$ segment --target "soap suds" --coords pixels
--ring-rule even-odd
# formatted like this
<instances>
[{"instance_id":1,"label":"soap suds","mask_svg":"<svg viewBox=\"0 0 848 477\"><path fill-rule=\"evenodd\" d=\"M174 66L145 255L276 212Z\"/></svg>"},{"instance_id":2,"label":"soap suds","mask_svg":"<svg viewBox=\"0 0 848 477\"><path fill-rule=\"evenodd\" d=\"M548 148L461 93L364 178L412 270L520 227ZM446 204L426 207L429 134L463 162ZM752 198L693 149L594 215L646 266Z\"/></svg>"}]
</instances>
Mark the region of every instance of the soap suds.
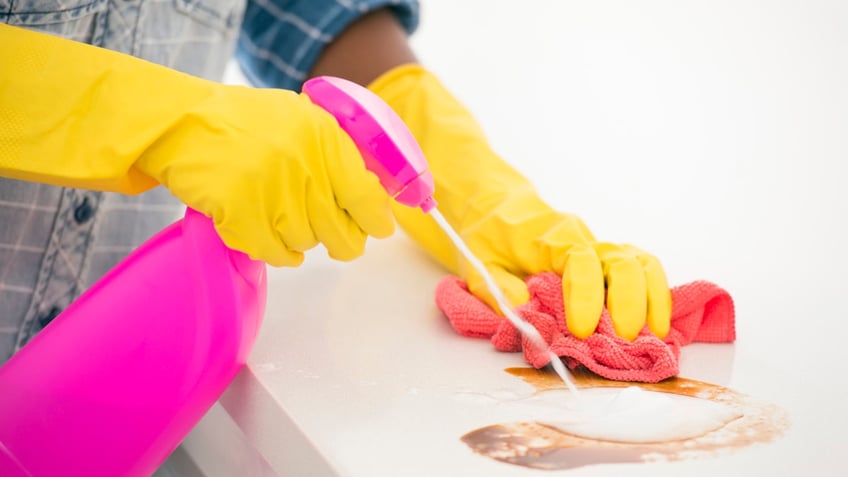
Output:
<instances>
[{"instance_id":1,"label":"soap suds","mask_svg":"<svg viewBox=\"0 0 848 477\"><path fill-rule=\"evenodd\" d=\"M625 426L618 416L618 426L624 430L625 435L616 435L615 424L606 429L594 429L599 421L594 419L591 426L580 427L579 420L562 418L576 402L562 387L562 383L552 373L530 368L509 368L508 372L535 387L538 393L509 399L490 399L489 403L499 407L492 410L515 421L491 425L466 433L461 440L476 453L502 462L538 469L559 470L599 464L671 461L722 455L749 446L771 442L783 435L790 425L786 411L771 403L764 402L721 386L684 378L674 378L653 384L639 384L637 389L630 383L610 381L587 372L577 371L573 375L584 405L596 398L605 399L624 396L623 401L594 404L600 409L614 410L618 405L638 405L651 412L652 406L668 399L673 412L665 411L667 423L631 422ZM689 436L667 440L653 441L644 437L648 434L655 436ZM641 393L661 394L660 399L654 397L642 404L638 403ZM631 432L625 428L647 425L656 427L638 432ZM690 416L685 414L705 411L706 415ZM689 417L698 419L697 425L690 421ZM579 413L590 412L583 408Z\"/></svg>"},{"instance_id":2,"label":"soap suds","mask_svg":"<svg viewBox=\"0 0 848 477\"><path fill-rule=\"evenodd\" d=\"M566 398L564 391L556 390L541 392L526 400L524 404L537 422L576 436L600 440L635 443L648 443L687 439L703 435L741 417L741 413L725 405L702 399L643 390L634 386L620 390L609 388L595 388L582 390L582 403L564 408L563 403Z\"/></svg>"}]
</instances>

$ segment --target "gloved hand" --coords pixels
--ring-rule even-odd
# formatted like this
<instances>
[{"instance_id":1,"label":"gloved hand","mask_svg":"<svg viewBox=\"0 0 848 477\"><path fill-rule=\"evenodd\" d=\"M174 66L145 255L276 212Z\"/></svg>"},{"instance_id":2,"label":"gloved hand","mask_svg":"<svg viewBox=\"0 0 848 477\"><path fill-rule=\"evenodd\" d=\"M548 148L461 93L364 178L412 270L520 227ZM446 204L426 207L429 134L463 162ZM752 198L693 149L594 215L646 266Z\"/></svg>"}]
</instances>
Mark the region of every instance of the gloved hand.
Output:
<instances>
[{"instance_id":1,"label":"gloved hand","mask_svg":"<svg viewBox=\"0 0 848 477\"><path fill-rule=\"evenodd\" d=\"M605 304L609 309L617 335L633 340L646 324L660 338L667 334L670 324L671 298L664 271L656 258L633 246L598 242L578 217L556 211L541 200L530 183L492 151L474 118L444 87L433 75L419 65L405 65L388 72L368 87L393 107L419 141L435 180L435 196L439 209L485 265L514 306L524 303L529 297L523 278L546 270L562 274L567 327L574 336L585 338L594 332ZM395 215L402 228L447 268L465 278L471 291L497 310L496 304L479 275L469 266L432 219L416 209L395 205Z\"/></svg>"},{"instance_id":2,"label":"gloved hand","mask_svg":"<svg viewBox=\"0 0 848 477\"><path fill-rule=\"evenodd\" d=\"M372 173L368 172L356 147L331 115L311 103L307 97L288 91L229 86L195 78L129 56L43 34L0 24L0 62L6 72L0 76L0 175L24 180L135 194L161 183L187 205L211 217L225 244L276 266L301 264L303 252L322 242L332 257L348 261L362 253L367 235L386 238L394 228L388 196Z\"/></svg>"}]
</instances>

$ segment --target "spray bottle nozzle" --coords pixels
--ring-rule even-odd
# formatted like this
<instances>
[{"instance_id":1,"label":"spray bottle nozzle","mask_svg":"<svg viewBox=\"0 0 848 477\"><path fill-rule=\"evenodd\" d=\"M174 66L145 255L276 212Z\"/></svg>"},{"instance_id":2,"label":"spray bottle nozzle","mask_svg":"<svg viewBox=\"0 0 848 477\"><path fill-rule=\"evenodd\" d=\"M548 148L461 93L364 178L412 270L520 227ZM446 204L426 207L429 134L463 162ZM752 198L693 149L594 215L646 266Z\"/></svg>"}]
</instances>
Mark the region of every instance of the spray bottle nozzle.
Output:
<instances>
[{"instance_id":1,"label":"spray bottle nozzle","mask_svg":"<svg viewBox=\"0 0 848 477\"><path fill-rule=\"evenodd\" d=\"M397 114L375 94L358 84L336 77L322 76L308 80L303 87L303 92L315 104L323 108L335 117L344 131L349 135L358 148L367 168L378 176L381 184L394 199L403 204L413 207L419 207L426 213L435 207L433 179L422 151L412 134Z\"/></svg>"}]
</instances>

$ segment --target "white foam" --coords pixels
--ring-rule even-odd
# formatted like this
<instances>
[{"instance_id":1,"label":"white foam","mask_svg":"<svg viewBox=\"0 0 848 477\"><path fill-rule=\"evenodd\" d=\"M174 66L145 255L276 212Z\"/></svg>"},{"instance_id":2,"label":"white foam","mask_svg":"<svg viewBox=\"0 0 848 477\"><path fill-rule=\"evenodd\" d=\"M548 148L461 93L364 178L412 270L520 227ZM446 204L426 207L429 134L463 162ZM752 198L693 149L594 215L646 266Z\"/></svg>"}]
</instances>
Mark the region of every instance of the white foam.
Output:
<instances>
[{"instance_id":1,"label":"white foam","mask_svg":"<svg viewBox=\"0 0 848 477\"><path fill-rule=\"evenodd\" d=\"M600 440L634 443L662 442L697 437L719 428L742 416L739 412L723 404L703 399L667 393L647 391L635 386L626 388L593 388L581 390L581 399L576 402L568 391L560 390L545 391L519 401L513 401L512 405L521 406L526 417L576 436Z\"/></svg>"}]
</instances>

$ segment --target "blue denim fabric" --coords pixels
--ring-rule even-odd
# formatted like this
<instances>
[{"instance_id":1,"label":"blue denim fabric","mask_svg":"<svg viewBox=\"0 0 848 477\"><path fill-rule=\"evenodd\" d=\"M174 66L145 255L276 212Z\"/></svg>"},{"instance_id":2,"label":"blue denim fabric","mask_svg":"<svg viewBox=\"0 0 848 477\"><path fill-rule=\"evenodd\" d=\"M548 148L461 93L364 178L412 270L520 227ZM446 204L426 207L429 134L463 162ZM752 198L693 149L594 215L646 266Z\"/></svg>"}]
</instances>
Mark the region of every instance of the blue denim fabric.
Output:
<instances>
[{"instance_id":1,"label":"blue denim fabric","mask_svg":"<svg viewBox=\"0 0 848 477\"><path fill-rule=\"evenodd\" d=\"M419 3L415 0L255 0L248 3L236 55L245 77L256 86L299 90L323 48L346 28L352 22L365 13L383 8L390 8L410 35L417 27L419 19Z\"/></svg>"}]
</instances>

